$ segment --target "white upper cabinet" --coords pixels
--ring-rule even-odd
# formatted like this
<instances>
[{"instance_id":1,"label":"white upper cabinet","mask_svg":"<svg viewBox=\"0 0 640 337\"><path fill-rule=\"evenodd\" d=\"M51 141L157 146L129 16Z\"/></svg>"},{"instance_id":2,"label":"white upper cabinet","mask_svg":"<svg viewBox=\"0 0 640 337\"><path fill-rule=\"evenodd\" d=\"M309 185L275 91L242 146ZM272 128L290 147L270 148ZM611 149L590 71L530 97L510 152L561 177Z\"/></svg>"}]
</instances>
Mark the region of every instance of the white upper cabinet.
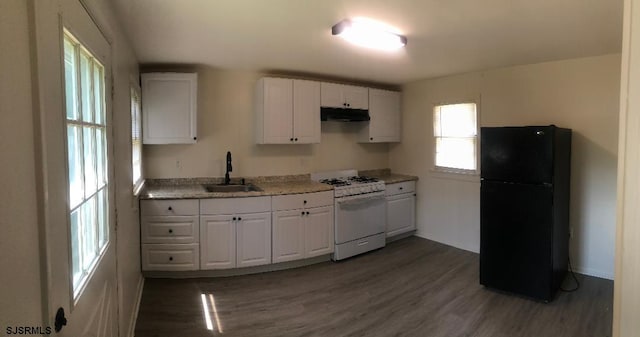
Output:
<instances>
[{"instance_id":1,"label":"white upper cabinet","mask_svg":"<svg viewBox=\"0 0 640 337\"><path fill-rule=\"evenodd\" d=\"M278 78L262 78L257 83L255 96L256 128L256 143L261 144L307 144L320 142L320 87L319 82Z\"/></svg>"},{"instance_id":2,"label":"white upper cabinet","mask_svg":"<svg viewBox=\"0 0 640 337\"><path fill-rule=\"evenodd\" d=\"M182 144L195 143L197 139L197 73L146 73L141 75L142 81L143 138L143 144Z\"/></svg>"},{"instance_id":3,"label":"white upper cabinet","mask_svg":"<svg viewBox=\"0 0 640 337\"><path fill-rule=\"evenodd\" d=\"M368 97L369 93L369 89L365 87L322 82L321 85L321 106L325 107L359 109L369 109L369 101Z\"/></svg>"},{"instance_id":4,"label":"white upper cabinet","mask_svg":"<svg viewBox=\"0 0 640 337\"><path fill-rule=\"evenodd\" d=\"M400 92L376 89L369 89L369 108L370 120L367 126L362 129L357 140L362 143L401 142L401 96Z\"/></svg>"}]
</instances>

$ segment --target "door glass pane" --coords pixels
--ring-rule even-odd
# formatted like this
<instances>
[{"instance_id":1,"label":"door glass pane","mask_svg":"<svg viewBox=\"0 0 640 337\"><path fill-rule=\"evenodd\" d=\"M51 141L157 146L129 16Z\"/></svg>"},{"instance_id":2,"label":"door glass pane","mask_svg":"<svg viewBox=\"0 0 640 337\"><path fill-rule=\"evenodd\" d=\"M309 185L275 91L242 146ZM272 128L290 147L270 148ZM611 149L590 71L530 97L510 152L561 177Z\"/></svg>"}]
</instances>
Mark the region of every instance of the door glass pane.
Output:
<instances>
[{"instance_id":1,"label":"door glass pane","mask_svg":"<svg viewBox=\"0 0 640 337\"><path fill-rule=\"evenodd\" d=\"M81 208L82 210L82 233L83 237L82 244L82 270L87 271L90 267L92 262L97 253L96 209L96 195L83 204Z\"/></svg>"},{"instance_id":2,"label":"door glass pane","mask_svg":"<svg viewBox=\"0 0 640 337\"><path fill-rule=\"evenodd\" d=\"M74 45L69 40L65 38L64 41L65 87L65 106L67 119L76 120L78 119L77 101L77 80L76 63L77 63Z\"/></svg>"},{"instance_id":3,"label":"door glass pane","mask_svg":"<svg viewBox=\"0 0 640 337\"><path fill-rule=\"evenodd\" d=\"M100 248L105 244L108 238L108 220L107 201L105 196L106 192L106 188L101 190L98 194L98 199L97 203L98 211L97 210L99 232L99 236L98 240Z\"/></svg>"},{"instance_id":4,"label":"door glass pane","mask_svg":"<svg viewBox=\"0 0 640 337\"><path fill-rule=\"evenodd\" d=\"M87 198L97 191L97 170L95 160L96 149L95 142L95 129L91 127L83 127L83 138L84 152L85 194L85 198Z\"/></svg>"},{"instance_id":5,"label":"door glass pane","mask_svg":"<svg viewBox=\"0 0 640 337\"><path fill-rule=\"evenodd\" d=\"M68 161L69 197L70 209L75 209L82 201L84 197L84 187L82 167L82 162L83 154L81 146L82 142L81 136L80 127L75 125L67 125L68 151Z\"/></svg>"},{"instance_id":6,"label":"door glass pane","mask_svg":"<svg viewBox=\"0 0 640 337\"><path fill-rule=\"evenodd\" d=\"M70 217L71 227L72 266L72 276L74 288L81 278L82 274L81 266L80 261L81 260L80 253L80 249L81 245L80 240L81 235L80 228L80 210L78 209L72 212Z\"/></svg>"},{"instance_id":7,"label":"door glass pane","mask_svg":"<svg viewBox=\"0 0 640 337\"><path fill-rule=\"evenodd\" d=\"M80 51L80 64L81 90L82 119L86 122L93 122L93 110L92 89L91 63L90 56L83 51Z\"/></svg>"},{"instance_id":8,"label":"door glass pane","mask_svg":"<svg viewBox=\"0 0 640 337\"><path fill-rule=\"evenodd\" d=\"M106 144L104 130L103 128L96 128L96 152L97 184L97 188L101 188L103 186L107 183L106 174L106 155L105 157Z\"/></svg>"},{"instance_id":9,"label":"door glass pane","mask_svg":"<svg viewBox=\"0 0 640 337\"><path fill-rule=\"evenodd\" d=\"M95 123L104 125L105 123L104 99L103 76L103 68L98 64L94 60L93 67L93 85L94 95L95 119Z\"/></svg>"}]
</instances>

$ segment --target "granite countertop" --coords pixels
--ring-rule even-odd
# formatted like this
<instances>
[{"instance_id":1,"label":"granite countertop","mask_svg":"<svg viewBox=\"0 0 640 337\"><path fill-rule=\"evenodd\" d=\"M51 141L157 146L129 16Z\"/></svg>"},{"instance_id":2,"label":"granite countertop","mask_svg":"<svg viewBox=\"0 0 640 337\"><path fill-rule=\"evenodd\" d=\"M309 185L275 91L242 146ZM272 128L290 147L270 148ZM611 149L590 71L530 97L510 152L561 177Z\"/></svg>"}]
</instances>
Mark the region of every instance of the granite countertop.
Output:
<instances>
[{"instance_id":1,"label":"granite countertop","mask_svg":"<svg viewBox=\"0 0 640 337\"><path fill-rule=\"evenodd\" d=\"M295 176L257 177L244 179L247 184L252 184L261 189L261 191L239 192L207 192L203 185L210 184L218 184L222 183L222 178L192 178L170 179L155 179L147 181L140 195L140 199L192 199L249 197L309 193L327 191L332 191L333 187L329 185L311 181L309 175L297 175ZM241 184L241 179L232 179L231 184Z\"/></svg>"},{"instance_id":2,"label":"granite countertop","mask_svg":"<svg viewBox=\"0 0 640 337\"><path fill-rule=\"evenodd\" d=\"M240 192L207 192L203 185L214 184L219 184L223 182L223 178L189 178L167 179L148 179L140 195L140 199L193 199L249 197L309 193L328 191L333 191L333 186L312 181L309 174L298 175L256 177L241 179L236 177L231 180L231 184L241 184L243 179L246 184L252 184L261 189L260 191ZM391 173L389 169L359 171L359 175L374 177L383 181L387 184L419 180L416 176Z\"/></svg>"},{"instance_id":3,"label":"granite countertop","mask_svg":"<svg viewBox=\"0 0 640 337\"><path fill-rule=\"evenodd\" d=\"M377 170L367 170L359 171L358 174L364 176L373 177L385 182L387 184L399 183L403 182L412 181L417 181L419 177L415 176L393 173L388 169L381 169Z\"/></svg>"}]
</instances>

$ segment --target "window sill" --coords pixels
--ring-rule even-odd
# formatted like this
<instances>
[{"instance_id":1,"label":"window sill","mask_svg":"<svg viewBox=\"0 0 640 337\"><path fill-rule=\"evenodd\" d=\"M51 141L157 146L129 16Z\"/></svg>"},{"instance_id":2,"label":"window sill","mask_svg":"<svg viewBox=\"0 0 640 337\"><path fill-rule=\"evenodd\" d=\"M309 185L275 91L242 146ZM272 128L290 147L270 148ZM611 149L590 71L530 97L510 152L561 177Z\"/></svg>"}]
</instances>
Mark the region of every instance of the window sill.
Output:
<instances>
[{"instance_id":1,"label":"window sill","mask_svg":"<svg viewBox=\"0 0 640 337\"><path fill-rule=\"evenodd\" d=\"M478 171L466 172L464 171L450 170L438 168L432 168L430 171L432 177L438 179L454 180L467 182L480 183L480 175Z\"/></svg>"}]
</instances>

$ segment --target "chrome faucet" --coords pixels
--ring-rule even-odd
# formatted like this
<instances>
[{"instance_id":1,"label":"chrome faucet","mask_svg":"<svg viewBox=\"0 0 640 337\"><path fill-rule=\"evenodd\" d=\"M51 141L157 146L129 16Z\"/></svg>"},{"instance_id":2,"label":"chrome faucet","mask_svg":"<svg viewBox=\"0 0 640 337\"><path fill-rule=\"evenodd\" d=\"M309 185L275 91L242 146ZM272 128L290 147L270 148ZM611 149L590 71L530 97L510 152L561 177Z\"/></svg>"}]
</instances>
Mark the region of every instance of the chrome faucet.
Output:
<instances>
[{"instance_id":1,"label":"chrome faucet","mask_svg":"<svg viewBox=\"0 0 640 337\"><path fill-rule=\"evenodd\" d=\"M232 152L228 151L226 157L226 171L224 181L225 186L230 184L230 179L229 172L232 172L232 160L231 153Z\"/></svg>"}]
</instances>

